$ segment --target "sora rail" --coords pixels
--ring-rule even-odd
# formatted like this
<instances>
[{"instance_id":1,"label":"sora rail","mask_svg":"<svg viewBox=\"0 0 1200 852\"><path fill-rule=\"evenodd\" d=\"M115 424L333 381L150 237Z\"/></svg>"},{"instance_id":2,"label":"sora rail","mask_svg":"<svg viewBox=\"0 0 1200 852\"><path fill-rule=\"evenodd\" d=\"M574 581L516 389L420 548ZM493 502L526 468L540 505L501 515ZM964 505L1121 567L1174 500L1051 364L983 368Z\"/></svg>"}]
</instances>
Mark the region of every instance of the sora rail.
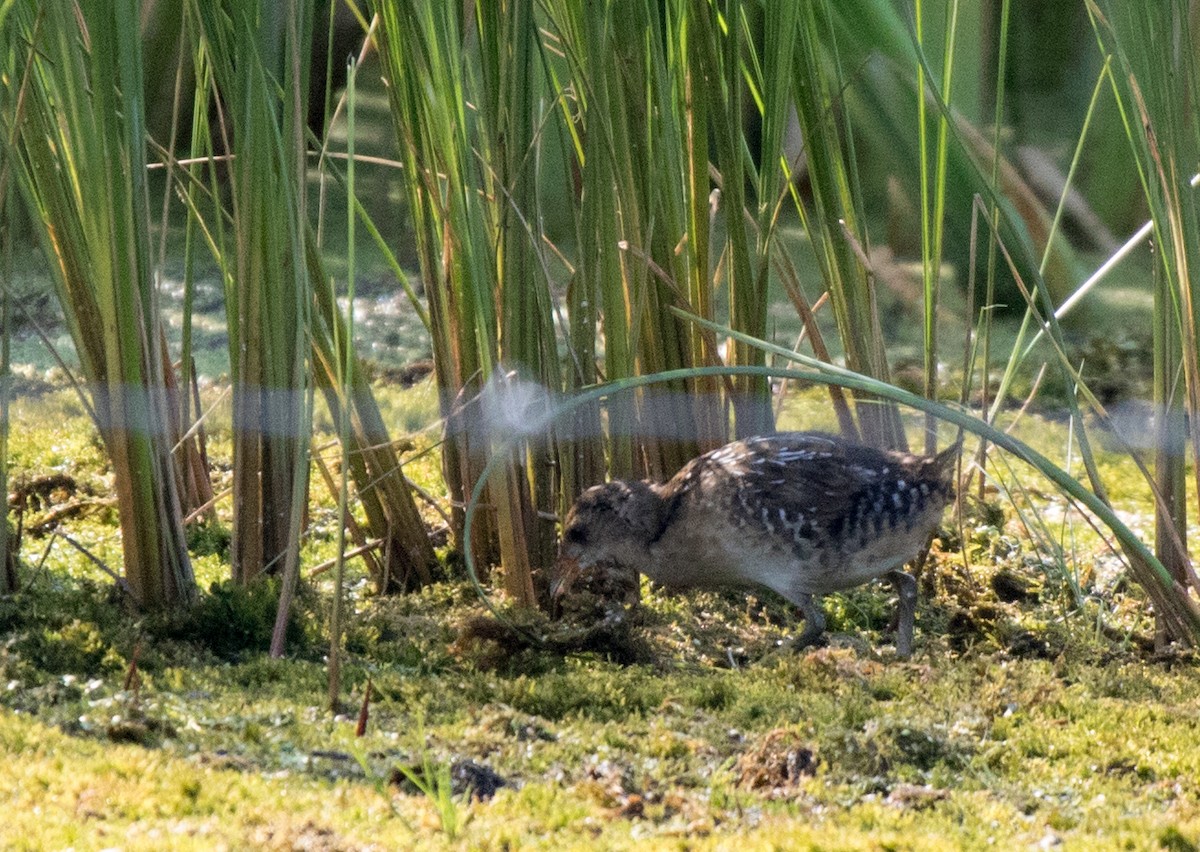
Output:
<instances>
[{"instance_id":1,"label":"sora rail","mask_svg":"<svg viewBox=\"0 0 1200 852\"><path fill-rule=\"evenodd\" d=\"M554 594L562 595L579 574L602 562L631 568L668 587L768 587L801 609L806 627L794 644L800 649L814 643L825 630L825 615L813 598L887 576L899 594L896 648L902 658L911 655L917 590L914 578L901 569L925 546L953 494L953 468L961 448L958 443L933 458L875 449L833 435L811 432L791 432L737 441L692 460L668 482L616 481L590 488L580 496L565 520Z\"/></svg>"}]
</instances>

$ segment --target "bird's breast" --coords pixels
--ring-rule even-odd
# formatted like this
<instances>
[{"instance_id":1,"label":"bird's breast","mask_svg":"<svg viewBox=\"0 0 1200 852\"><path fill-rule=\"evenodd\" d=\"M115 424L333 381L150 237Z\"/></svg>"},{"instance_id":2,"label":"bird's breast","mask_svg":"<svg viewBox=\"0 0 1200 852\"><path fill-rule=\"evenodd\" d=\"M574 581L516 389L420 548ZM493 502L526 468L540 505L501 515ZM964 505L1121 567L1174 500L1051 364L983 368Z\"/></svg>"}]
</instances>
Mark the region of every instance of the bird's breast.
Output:
<instances>
[{"instance_id":1,"label":"bird's breast","mask_svg":"<svg viewBox=\"0 0 1200 852\"><path fill-rule=\"evenodd\" d=\"M653 580L667 586L708 588L762 584L774 587L770 580L774 575L795 576L797 555L791 541L782 537L766 536L731 522L726 515L692 507L650 549L650 565L644 572Z\"/></svg>"}]
</instances>

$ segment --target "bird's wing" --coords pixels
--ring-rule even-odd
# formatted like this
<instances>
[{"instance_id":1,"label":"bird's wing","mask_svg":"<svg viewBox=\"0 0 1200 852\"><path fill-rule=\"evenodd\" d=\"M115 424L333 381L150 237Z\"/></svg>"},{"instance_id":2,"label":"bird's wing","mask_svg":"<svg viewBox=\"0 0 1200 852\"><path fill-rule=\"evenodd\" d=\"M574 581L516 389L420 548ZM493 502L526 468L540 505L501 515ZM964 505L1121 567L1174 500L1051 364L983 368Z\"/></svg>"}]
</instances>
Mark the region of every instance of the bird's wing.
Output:
<instances>
[{"instance_id":1,"label":"bird's wing","mask_svg":"<svg viewBox=\"0 0 1200 852\"><path fill-rule=\"evenodd\" d=\"M789 534L794 541L813 543L835 542L862 535L911 522L943 489L939 482L930 480L930 460L884 452L819 433L784 433L737 442L694 461L690 479L698 482L705 477L724 488L733 515L752 528L770 535Z\"/></svg>"}]
</instances>

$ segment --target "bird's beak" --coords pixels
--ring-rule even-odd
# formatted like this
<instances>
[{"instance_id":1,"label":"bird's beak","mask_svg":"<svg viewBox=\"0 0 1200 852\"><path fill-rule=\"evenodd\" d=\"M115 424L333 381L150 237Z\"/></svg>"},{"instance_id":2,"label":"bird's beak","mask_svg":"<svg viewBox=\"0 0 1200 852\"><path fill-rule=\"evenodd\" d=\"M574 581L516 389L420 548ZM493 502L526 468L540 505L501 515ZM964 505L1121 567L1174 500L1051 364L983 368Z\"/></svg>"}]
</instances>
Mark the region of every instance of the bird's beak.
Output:
<instances>
[{"instance_id":1,"label":"bird's beak","mask_svg":"<svg viewBox=\"0 0 1200 852\"><path fill-rule=\"evenodd\" d=\"M551 600L555 610L558 611L560 599L570 593L571 588L580 575L581 571L581 566L578 559L568 554L563 550L560 554L555 564L554 577L551 583L550 592Z\"/></svg>"}]
</instances>

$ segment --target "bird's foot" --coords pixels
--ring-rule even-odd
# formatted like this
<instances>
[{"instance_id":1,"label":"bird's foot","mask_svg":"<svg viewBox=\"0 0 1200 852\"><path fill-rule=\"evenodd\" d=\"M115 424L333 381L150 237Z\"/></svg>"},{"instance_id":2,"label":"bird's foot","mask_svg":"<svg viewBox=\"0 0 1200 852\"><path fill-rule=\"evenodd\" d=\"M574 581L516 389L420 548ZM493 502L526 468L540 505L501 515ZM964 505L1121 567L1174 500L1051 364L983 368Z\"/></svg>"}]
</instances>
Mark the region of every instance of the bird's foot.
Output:
<instances>
[{"instance_id":1,"label":"bird's foot","mask_svg":"<svg viewBox=\"0 0 1200 852\"><path fill-rule=\"evenodd\" d=\"M798 653L811 649L826 647L830 644L828 636L823 632L810 634L809 630L805 632L791 642L791 652Z\"/></svg>"}]
</instances>

